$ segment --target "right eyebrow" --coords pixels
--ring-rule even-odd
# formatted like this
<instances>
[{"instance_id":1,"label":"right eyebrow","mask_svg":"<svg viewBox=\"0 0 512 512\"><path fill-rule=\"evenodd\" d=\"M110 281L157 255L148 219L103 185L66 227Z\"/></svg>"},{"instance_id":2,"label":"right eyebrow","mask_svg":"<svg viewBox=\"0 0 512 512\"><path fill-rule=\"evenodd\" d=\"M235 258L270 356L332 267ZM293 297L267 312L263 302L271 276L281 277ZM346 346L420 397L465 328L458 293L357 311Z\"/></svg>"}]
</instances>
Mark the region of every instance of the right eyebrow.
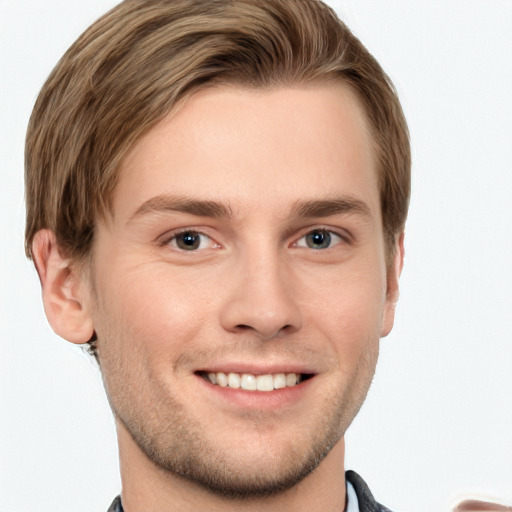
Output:
<instances>
[{"instance_id":1,"label":"right eyebrow","mask_svg":"<svg viewBox=\"0 0 512 512\"><path fill-rule=\"evenodd\" d=\"M197 216L217 218L232 217L231 209L227 206L219 202L206 200L200 200L185 196L178 196L166 194L162 194L151 198L140 205L137 209L130 217L128 222L132 222L136 218L151 214L166 212L173 212L186 213Z\"/></svg>"}]
</instances>

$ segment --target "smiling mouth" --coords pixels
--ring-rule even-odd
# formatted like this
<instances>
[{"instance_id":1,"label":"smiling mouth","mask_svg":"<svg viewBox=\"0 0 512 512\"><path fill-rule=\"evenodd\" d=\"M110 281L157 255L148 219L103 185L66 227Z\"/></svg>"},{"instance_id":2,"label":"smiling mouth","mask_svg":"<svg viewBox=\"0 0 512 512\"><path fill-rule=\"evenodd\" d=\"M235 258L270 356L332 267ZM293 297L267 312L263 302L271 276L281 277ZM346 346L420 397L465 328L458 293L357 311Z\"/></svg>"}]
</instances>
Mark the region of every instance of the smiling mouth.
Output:
<instances>
[{"instance_id":1,"label":"smiling mouth","mask_svg":"<svg viewBox=\"0 0 512 512\"><path fill-rule=\"evenodd\" d=\"M293 387L308 379L312 378L313 374L286 373L282 373L258 375L247 373L238 373L232 372L228 373L220 372L209 372L203 371L197 373L203 378L213 385L249 391L259 391L268 392L289 387Z\"/></svg>"}]
</instances>

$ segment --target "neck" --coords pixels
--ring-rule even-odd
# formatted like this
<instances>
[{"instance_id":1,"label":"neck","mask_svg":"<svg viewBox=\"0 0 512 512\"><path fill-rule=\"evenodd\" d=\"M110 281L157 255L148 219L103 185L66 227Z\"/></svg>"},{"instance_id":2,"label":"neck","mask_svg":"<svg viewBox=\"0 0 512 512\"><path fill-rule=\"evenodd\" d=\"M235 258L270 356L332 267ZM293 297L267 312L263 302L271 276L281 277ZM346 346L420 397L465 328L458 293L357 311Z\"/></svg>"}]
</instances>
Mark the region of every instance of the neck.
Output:
<instances>
[{"instance_id":1,"label":"neck","mask_svg":"<svg viewBox=\"0 0 512 512\"><path fill-rule=\"evenodd\" d=\"M214 494L195 483L162 469L149 460L136 444L123 426L118 424L118 433L122 489L122 504L125 512L143 512L149 510L157 510L163 512L185 512L203 509L212 512L276 512L284 510L294 510L294 512L304 512L313 510L338 511L344 510L346 498L344 467L344 442L343 438L337 443L314 471L292 488L269 497L234 500Z\"/></svg>"}]
</instances>

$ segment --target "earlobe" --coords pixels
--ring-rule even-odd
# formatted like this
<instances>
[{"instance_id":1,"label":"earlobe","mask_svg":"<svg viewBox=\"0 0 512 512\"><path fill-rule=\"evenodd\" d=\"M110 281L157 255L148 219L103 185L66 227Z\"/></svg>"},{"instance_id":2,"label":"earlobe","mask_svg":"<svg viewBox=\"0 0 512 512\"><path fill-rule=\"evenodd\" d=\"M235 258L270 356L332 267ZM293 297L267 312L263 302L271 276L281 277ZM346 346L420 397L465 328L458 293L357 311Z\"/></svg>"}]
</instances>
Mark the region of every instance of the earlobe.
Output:
<instances>
[{"instance_id":1,"label":"earlobe","mask_svg":"<svg viewBox=\"0 0 512 512\"><path fill-rule=\"evenodd\" d=\"M387 272L387 280L386 301L384 306L383 319L381 331L381 337L385 337L391 332L394 322L396 306L399 298L399 279L403 268L405 252L404 247L404 234L403 232L397 235L397 240L395 246L395 251L392 263L390 265Z\"/></svg>"},{"instance_id":2,"label":"earlobe","mask_svg":"<svg viewBox=\"0 0 512 512\"><path fill-rule=\"evenodd\" d=\"M33 240L32 249L34 261L41 283L43 304L48 321L56 334L73 343L80 344L88 342L93 336L94 328L89 306L87 283L84 282L84 277L77 267L73 265L71 259L64 257L57 243L54 233L50 230L45 229L37 232Z\"/></svg>"}]
</instances>

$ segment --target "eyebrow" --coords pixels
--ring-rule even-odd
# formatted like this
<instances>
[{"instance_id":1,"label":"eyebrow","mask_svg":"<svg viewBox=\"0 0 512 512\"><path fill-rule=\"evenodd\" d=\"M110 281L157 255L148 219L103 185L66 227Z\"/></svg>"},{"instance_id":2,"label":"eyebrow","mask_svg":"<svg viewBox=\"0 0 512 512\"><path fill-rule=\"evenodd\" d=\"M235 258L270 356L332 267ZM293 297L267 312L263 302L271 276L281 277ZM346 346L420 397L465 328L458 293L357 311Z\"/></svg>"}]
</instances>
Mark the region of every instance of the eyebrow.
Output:
<instances>
[{"instance_id":1,"label":"eyebrow","mask_svg":"<svg viewBox=\"0 0 512 512\"><path fill-rule=\"evenodd\" d=\"M216 218L225 218L232 217L232 211L229 205L215 201L197 199L189 197L164 194L151 198L143 203L131 216L128 222L145 215L166 212L174 212L185 213L197 216ZM342 196L316 200L299 200L293 206L290 213L290 218L303 218L326 217L338 214L354 214L371 218L371 210L365 202L351 196Z\"/></svg>"},{"instance_id":2,"label":"eyebrow","mask_svg":"<svg viewBox=\"0 0 512 512\"><path fill-rule=\"evenodd\" d=\"M231 216L231 209L223 204L215 201L199 200L183 196L177 196L164 194L153 197L143 203L131 216L128 222L130 222L136 218L147 214L165 212L174 212L187 213L192 215L216 218L228 217Z\"/></svg>"},{"instance_id":3,"label":"eyebrow","mask_svg":"<svg viewBox=\"0 0 512 512\"><path fill-rule=\"evenodd\" d=\"M371 211L369 206L362 200L349 196L328 198L321 200L314 200L298 201L292 209L292 217L302 218L323 217L339 214L356 214L365 217L371 218Z\"/></svg>"}]
</instances>

